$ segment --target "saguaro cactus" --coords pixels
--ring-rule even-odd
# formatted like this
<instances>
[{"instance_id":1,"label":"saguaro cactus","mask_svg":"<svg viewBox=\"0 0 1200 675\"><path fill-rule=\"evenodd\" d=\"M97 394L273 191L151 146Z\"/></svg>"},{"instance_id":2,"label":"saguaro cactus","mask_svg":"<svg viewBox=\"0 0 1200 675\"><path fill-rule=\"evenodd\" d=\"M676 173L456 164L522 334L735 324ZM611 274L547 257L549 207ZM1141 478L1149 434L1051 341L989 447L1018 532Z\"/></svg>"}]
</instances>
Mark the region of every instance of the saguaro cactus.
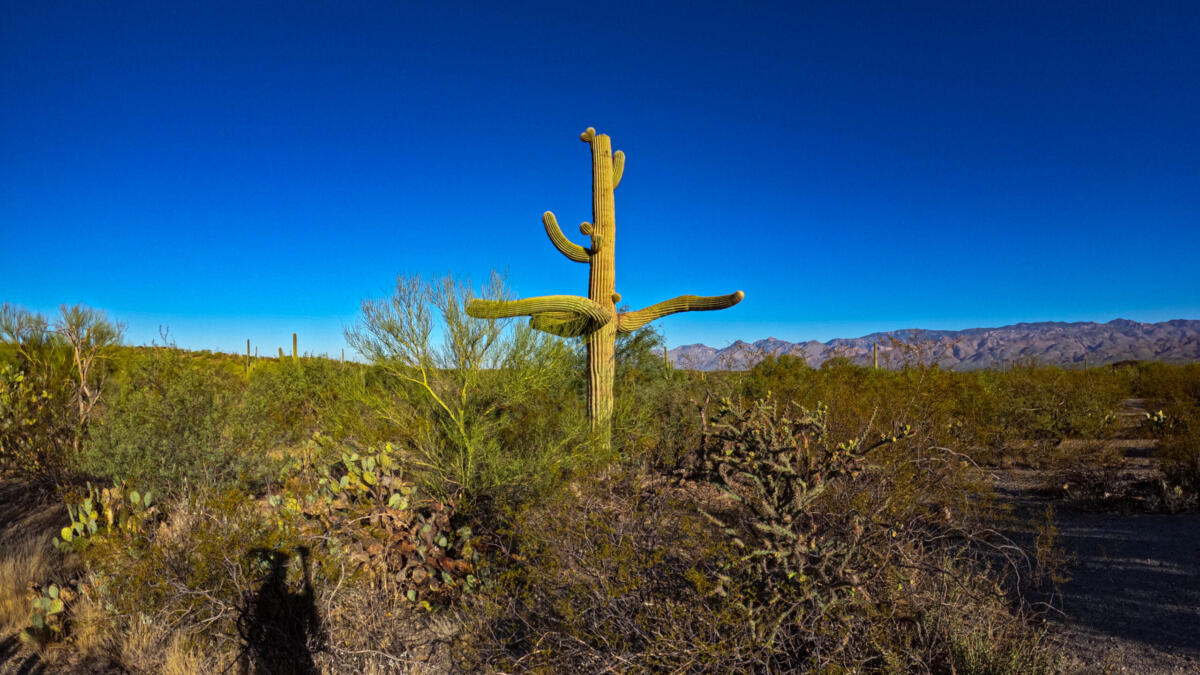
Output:
<instances>
[{"instance_id":1,"label":"saguaro cactus","mask_svg":"<svg viewBox=\"0 0 1200 675\"><path fill-rule=\"evenodd\" d=\"M590 238L590 247L577 246L563 234L553 213L547 210L542 217L545 230L554 246L569 260L590 265L588 296L556 295L509 301L472 300L466 307L467 314L480 318L505 318L529 315L531 327L565 337L583 337L587 346L588 374L587 406L593 431L607 444L613 407L614 354L616 334L631 332L658 318L678 312L725 309L740 302L744 296L742 291L722 296L683 295L633 312L617 313L616 306L622 297L615 290L615 217L614 190L621 180L625 164L624 152L612 152L611 139L589 127L579 138L591 146L593 186L593 221L581 223L580 233Z\"/></svg>"}]
</instances>

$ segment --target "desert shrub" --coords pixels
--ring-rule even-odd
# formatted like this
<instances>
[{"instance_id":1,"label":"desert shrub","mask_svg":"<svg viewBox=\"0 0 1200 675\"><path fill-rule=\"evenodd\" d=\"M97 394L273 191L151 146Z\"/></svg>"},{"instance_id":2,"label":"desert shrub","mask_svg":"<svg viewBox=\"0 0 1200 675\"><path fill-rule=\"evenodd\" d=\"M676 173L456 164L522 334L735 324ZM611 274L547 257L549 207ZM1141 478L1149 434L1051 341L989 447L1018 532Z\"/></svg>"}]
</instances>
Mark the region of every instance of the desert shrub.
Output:
<instances>
[{"instance_id":1,"label":"desert shrub","mask_svg":"<svg viewBox=\"0 0 1200 675\"><path fill-rule=\"evenodd\" d=\"M127 636L139 630L139 625L158 626L154 640L165 647L176 630L213 653L236 654L240 647L238 619L248 611L257 590L268 575L290 570L294 586L301 570L289 560L305 543L295 528L266 517L261 507L242 490L195 490L163 504L163 508L142 521L110 530L102 528L92 536L74 538L72 544L84 558L87 574L81 591L91 602L104 608L110 631ZM336 573L322 568L316 574Z\"/></svg>"},{"instance_id":2,"label":"desert shrub","mask_svg":"<svg viewBox=\"0 0 1200 675\"><path fill-rule=\"evenodd\" d=\"M367 394L372 410L398 432L392 442L411 454L422 469L425 488L447 496L455 494L470 502L507 498L506 494L527 492L555 481L578 464L605 460L588 452L587 433L570 369L572 351L562 340L507 321L478 319L467 316L463 305L476 295L470 284L448 277L431 281L417 277L399 278L393 297L363 303L361 320L346 335L348 342L376 366L381 374L379 385ZM497 299L507 296L501 279L494 276L482 293L482 298ZM440 345L433 340L435 325L442 338Z\"/></svg>"},{"instance_id":3,"label":"desert shrub","mask_svg":"<svg viewBox=\"0 0 1200 675\"><path fill-rule=\"evenodd\" d=\"M1132 368L1122 368L1118 372L1125 371L1132 380L1130 384L1132 395L1145 399L1157 409L1175 402L1200 401L1200 364L1171 365L1153 362L1139 362Z\"/></svg>"},{"instance_id":4,"label":"desert shrub","mask_svg":"<svg viewBox=\"0 0 1200 675\"><path fill-rule=\"evenodd\" d=\"M1164 505L1172 511L1196 507L1200 502L1200 398L1193 401L1185 398L1188 394L1184 393L1180 398L1166 404L1164 409L1148 415L1143 427L1158 440L1159 445L1156 451L1165 479L1162 486Z\"/></svg>"},{"instance_id":5,"label":"desert shrub","mask_svg":"<svg viewBox=\"0 0 1200 675\"><path fill-rule=\"evenodd\" d=\"M831 359L817 369L805 366L802 360L790 357L781 358L749 373L742 392L744 398L751 400L769 397L782 402L792 402L813 410L822 402L831 403L823 423L833 437L852 438L870 425L889 427L911 424L915 432L932 444L957 445L964 442L964 390L971 380L962 374L945 371L936 366L917 365L897 371L879 370L857 366L844 359Z\"/></svg>"},{"instance_id":6,"label":"desert shrub","mask_svg":"<svg viewBox=\"0 0 1200 675\"><path fill-rule=\"evenodd\" d=\"M365 443L379 442L386 433L364 403L368 369L358 364L347 364L321 358L304 358L296 360L263 360L255 363L249 371L244 390L229 416L228 444L239 452L254 455L264 454L301 443L319 432L336 440L353 439Z\"/></svg>"},{"instance_id":7,"label":"desert shrub","mask_svg":"<svg viewBox=\"0 0 1200 675\"><path fill-rule=\"evenodd\" d=\"M714 592L729 599L741 614L769 669L813 669L862 660L861 645L850 643L854 633L863 631L853 615L866 615L877 601L887 602L892 584L906 585L907 580L887 577L897 566L888 559L896 532L889 524L879 528L879 515L854 509L835 514L817 508L816 502L828 488L858 475L862 458L875 446L861 447L856 441L830 448L825 426L827 414L822 407L812 414L799 407L781 417L774 402L766 398L743 410L723 400L698 455L694 475L713 484L744 506L738 516L722 518L706 513L741 554L710 580Z\"/></svg>"},{"instance_id":8,"label":"desert shrub","mask_svg":"<svg viewBox=\"0 0 1200 675\"><path fill-rule=\"evenodd\" d=\"M54 387L54 383L35 371L27 370L13 363L1 363L0 368L0 465L7 469L33 473L52 471L64 467L73 436L72 426L57 404L56 395L50 391L58 388L60 397L63 393L60 387Z\"/></svg>"},{"instance_id":9,"label":"desert shrub","mask_svg":"<svg viewBox=\"0 0 1200 675\"><path fill-rule=\"evenodd\" d=\"M708 375L673 369L662 354L665 346L662 335L652 326L645 326L630 333L617 333L615 347L614 412L612 424L612 440L617 454L627 460L642 461L659 468L671 466L685 449L693 448L698 441L701 426L697 414L697 401L703 399L706 388L717 386L716 378L701 385L700 377ZM575 367L582 397L586 369L585 350L580 342Z\"/></svg>"},{"instance_id":10,"label":"desert shrub","mask_svg":"<svg viewBox=\"0 0 1200 675\"><path fill-rule=\"evenodd\" d=\"M994 416L995 422L1006 430L1008 438L1042 439L1085 438L1095 439L1107 437L1114 428L1113 410L1128 394L1128 384L1120 374L1107 369L1091 369L1084 371L1071 371L1053 367L1039 367L1033 364L1019 364L1005 372L986 372L980 374L996 391L999 405Z\"/></svg>"},{"instance_id":11,"label":"desert shrub","mask_svg":"<svg viewBox=\"0 0 1200 675\"><path fill-rule=\"evenodd\" d=\"M70 473L75 455L86 438L97 410L104 381L109 371L107 358L121 337L121 326L109 321L104 313L82 306L61 306L59 315L52 320L6 303L0 306L0 387L0 468L37 473L56 478Z\"/></svg>"},{"instance_id":12,"label":"desert shrub","mask_svg":"<svg viewBox=\"0 0 1200 675\"><path fill-rule=\"evenodd\" d=\"M1127 509L1139 506L1141 487L1124 471L1125 459L1121 450L1100 442L1089 442L1076 449L1065 452L1060 450L1057 459L1058 469L1049 473L1045 494L1066 499L1079 507L1090 509Z\"/></svg>"},{"instance_id":13,"label":"desert shrub","mask_svg":"<svg viewBox=\"0 0 1200 675\"><path fill-rule=\"evenodd\" d=\"M467 601L468 625L459 641L460 666L469 671L574 672L676 670L690 662L692 670L743 670L755 657L721 646L725 631L735 632L738 626L710 608L701 588L690 579L706 577L726 554L695 511L676 500L664 486L648 487L632 473L614 470L574 482L540 504L526 504L507 517L490 584Z\"/></svg>"},{"instance_id":14,"label":"desert shrub","mask_svg":"<svg viewBox=\"0 0 1200 675\"><path fill-rule=\"evenodd\" d=\"M761 398L770 393L778 399L788 401L804 401L813 385L815 369L809 366L803 358L791 355L768 354L748 371L745 383L745 393L752 398Z\"/></svg>"},{"instance_id":15,"label":"desert shrub","mask_svg":"<svg viewBox=\"0 0 1200 675\"><path fill-rule=\"evenodd\" d=\"M1002 593L980 591L993 585L995 552L977 522L981 489L962 457L924 444L911 428L861 431L857 436L839 439L831 434L825 407L811 411L767 399L745 406L722 402L696 459L693 475L718 487L743 506L736 515L710 517L740 554L709 582L732 604L769 670L874 669L917 671L966 668L965 654L954 645L980 642L970 636L985 626L1012 637L970 658L1007 666L1008 673L1043 667L1020 620L1010 613ZM940 626L930 633L911 630L914 623Z\"/></svg>"},{"instance_id":16,"label":"desert shrub","mask_svg":"<svg viewBox=\"0 0 1200 675\"><path fill-rule=\"evenodd\" d=\"M78 470L99 479L123 478L143 487L163 494L181 489L184 484L231 485L265 470L262 458L250 458L223 444L223 434L229 414L242 386L230 371L173 347L158 347L126 354L117 377L109 383L108 400L99 424L95 426L81 453Z\"/></svg>"},{"instance_id":17,"label":"desert shrub","mask_svg":"<svg viewBox=\"0 0 1200 675\"><path fill-rule=\"evenodd\" d=\"M1129 376L1106 369L1073 371L1031 364L1018 365L1007 371L953 372L919 362L898 370L877 370L855 366L845 359L831 359L817 369L806 366L801 359L788 356L768 357L747 372L741 393L751 400L771 394L781 401L795 401L811 409L818 401L835 402L828 420L829 430L838 436L852 435L871 420L890 425L909 420L920 434L936 444L957 446L978 462L999 462L1028 444L1034 453L1025 460L1040 462L1047 449L1063 438L1105 439L1115 431L1114 409L1130 392Z\"/></svg>"},{"instance_id":18,"label":"desert shrub","mask_svg":"<svg viewBox=\"0 0 1200 675\"><path fill-rule=\"evenodd\" d=\"M1134 393L1145 398L1149 411L1141 429L1159 440L1157 454L1165 475L1164 502L1173 510L1196 507L1200 500L1200 364L1177 366L1153 363L1138 364L1133 385Z\"/></svg>"},{"instance_id":19,"label":"desert shrub","mask_svg":"<svg viewBox=\"0 0 1200 675\"><path fill-rule=\"evenodd\" d=\"M517 511L502 532L494 583L469 601L475 621L463 638L468 667L514 671L593 672L606 669L637 671L789 672L819 670L1034 672L1046 670L1045 652L993 578L997 549L974 533L978 494L964 463L895 433L868 443L865 433L837 444L828 435L826 411L780 410L769 400L742 407L727 401L720 405L682 483L618 470L578 479L548 502Z\"/></svg>"}]
</instances>

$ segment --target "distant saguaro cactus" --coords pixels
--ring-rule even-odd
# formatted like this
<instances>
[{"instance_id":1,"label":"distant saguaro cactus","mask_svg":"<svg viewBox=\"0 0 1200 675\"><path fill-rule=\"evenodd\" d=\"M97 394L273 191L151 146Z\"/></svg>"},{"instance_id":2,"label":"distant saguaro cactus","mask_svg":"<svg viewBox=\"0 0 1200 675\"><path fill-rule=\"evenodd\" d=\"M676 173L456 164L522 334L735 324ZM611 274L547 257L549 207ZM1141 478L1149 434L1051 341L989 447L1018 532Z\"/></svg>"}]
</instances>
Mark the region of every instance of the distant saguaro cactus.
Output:
<instances>
[{"instance_id":1,"label":"distant saguaro cactus","mask_svg":"<svg viewBox=\"0 0 1200 675\"><path fill-rule=\"evenodd\" d=\"M295 361L298 359L298 338L297 333L294 332L292 335L292 360Z\"/></svg>"},{"instance_id":2,"label":"distant saguaro cactus","mask_svg":"<svg viewBox=\"0 0 1200 675\"><path fill-rule=\"evenodd\" d=\"M622 298L615 290L615 215L614 190L621 180L625 164L624 152L612 152L610 138L589 127L579 138L591 146L593 185L593 223L581 223L580 232L590 238L591 247L587 248L574 244L562 232L553 213L548 211L543 214L544 227L553 245L571 261L590 264L588 296L552 295L511 301L471 300L466 307L467 314L479 318L505 318L529 315L531 327L564 337L583 337L587 345L588 375L587 406L592 429L608 445L613 405L615 335L631 332L658 318L680 312L724 309L739 303L745 297L742 291L722 296L683 295L633 312L618 313L615 306Z\"/></svg>"}]
</instances>

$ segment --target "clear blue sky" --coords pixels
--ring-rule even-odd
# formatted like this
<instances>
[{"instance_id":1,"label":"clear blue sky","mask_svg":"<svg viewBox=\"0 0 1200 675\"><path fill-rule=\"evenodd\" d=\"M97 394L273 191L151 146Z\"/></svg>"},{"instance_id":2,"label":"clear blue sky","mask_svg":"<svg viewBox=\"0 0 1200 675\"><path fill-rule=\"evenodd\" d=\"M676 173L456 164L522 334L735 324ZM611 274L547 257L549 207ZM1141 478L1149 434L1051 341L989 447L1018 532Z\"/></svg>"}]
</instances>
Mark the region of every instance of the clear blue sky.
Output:
<instances>
[{"instance_id":1,"label":"clear blue sky","mask_svg":"<svg viewBox=\"0 0 1200 675\"><path fill-rule=\"evenodd\" d=\"M963 328L1025 321L1200 318L1200 2L943 3L585 3L67 2L2 0L0 18L0 299L45 312L75 301L101 308L128 325L129 342L146 343L166 324L181 346L238 351L246 338L270 352L300 332L302 350L336 354L363 298L388 295L397 273L456 273L482 280L493 267L505 269L517 294L586 293L586 269L558 255L543 233L539 214L552 209L577 242L576 224L590 218L590 159L577 134L590 125L611 136L629 160L617 197L617 288L635 309L679 294L747 293L743 304L723 312L676 315L658 323L672 346L700 341L720 347L738 338L826 339L900 328Z\"/></svg>"}]
</instances>

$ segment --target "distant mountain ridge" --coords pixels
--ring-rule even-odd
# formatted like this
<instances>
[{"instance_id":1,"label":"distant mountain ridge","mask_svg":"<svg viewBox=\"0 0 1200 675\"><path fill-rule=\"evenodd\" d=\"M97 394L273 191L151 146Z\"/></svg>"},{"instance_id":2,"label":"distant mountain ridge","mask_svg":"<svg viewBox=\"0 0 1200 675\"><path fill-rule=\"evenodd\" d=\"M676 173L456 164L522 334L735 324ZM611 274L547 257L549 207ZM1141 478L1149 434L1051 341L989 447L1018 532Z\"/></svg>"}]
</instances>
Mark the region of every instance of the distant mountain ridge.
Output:
<instances>
[{"instance_id":1,"label":"distant mountain ridge","mask_svg":"<svg viewBox=\"0 0 1200 675\"><path fill-rule=\"evenodd\" d=\"M917 360L955 370L968 370L1003 366L1014 362L1034 360L1044 365L1096 365L1134 359L1180 363L1200 361L1200 320L1175 320L1156 323L1144 323L1118 318L1107 323L1083 322L1053 322L1023 323L993 328L975 328L957 331L909 329L876 333L852 339L837 338L824 343L815 340L793 343L771 337L751 343L739 340L721 350L698 343L668 350L668 359L678 367L699 370L748 369L768 354L796 356L815 368L833 357L845 357L857 365L872 365L872 344L878 344L880 367L899 367Z\"/></svg>"}]
</instances>

